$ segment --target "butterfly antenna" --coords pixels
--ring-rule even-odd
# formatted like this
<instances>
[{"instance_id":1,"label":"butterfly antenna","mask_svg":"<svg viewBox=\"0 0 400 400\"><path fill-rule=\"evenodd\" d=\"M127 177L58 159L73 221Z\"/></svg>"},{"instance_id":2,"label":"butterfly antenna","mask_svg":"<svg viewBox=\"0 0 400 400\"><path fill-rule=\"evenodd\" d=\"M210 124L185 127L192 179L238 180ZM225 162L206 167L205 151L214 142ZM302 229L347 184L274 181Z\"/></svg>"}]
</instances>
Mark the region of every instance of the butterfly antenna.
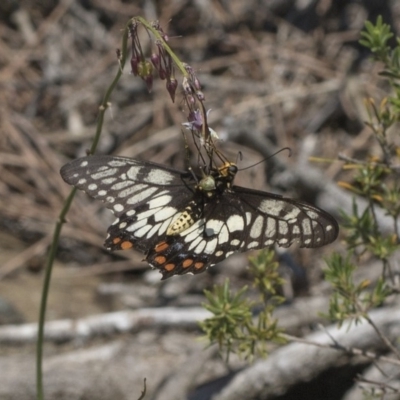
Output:
<instances>
[{"instance_id":1,"label":"butterfly antenna","mask_svg":"<svg viewBox=\"0 0 400 400\"><path fill-rule=\"evenodd\" d=\"M292 150L288 147L284 147L273 154L267 157L256 163L251 165L244 168L238 169L238 171L243 171L253 167L262 163L272 158L280 153L284 151L288 151L288 157L291 157L292 153ZM241 155L240 158L241 160Z\"/></svg>"}]
</instances>

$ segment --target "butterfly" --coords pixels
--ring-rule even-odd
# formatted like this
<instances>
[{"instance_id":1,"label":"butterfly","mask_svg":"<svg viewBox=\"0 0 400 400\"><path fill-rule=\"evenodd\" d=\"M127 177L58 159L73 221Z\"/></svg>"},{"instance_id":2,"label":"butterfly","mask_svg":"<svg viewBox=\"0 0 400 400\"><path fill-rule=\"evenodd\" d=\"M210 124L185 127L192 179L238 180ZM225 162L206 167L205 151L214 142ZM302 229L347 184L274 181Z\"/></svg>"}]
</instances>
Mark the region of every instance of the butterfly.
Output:
<instances>
[{"instance_id":1,"label":"butterfly","mask_svg":"<svg viewBox=\"0 0 400 400\"><path fill-rule=\"evenodd\" d=\"M105 246L109 251L135 249L145 254L147 263L161 271L163 279L179 274L191 273L197 274L218 263L236 252L241 252L273 246L289 247L294 242L299 243L300 247L315 248L331 243L337 238L339 230L336 220L328 213L321 209L306 203L275 194L232 185L239 168L233 163L225 162L221 167L211 167L201 176L197 176L191 171L181 171L151 162L116 156L94 155L75 160L63 166L60 172L65 182L104 202L117 218L109 228Z\"/></svg>"}]
</instances>

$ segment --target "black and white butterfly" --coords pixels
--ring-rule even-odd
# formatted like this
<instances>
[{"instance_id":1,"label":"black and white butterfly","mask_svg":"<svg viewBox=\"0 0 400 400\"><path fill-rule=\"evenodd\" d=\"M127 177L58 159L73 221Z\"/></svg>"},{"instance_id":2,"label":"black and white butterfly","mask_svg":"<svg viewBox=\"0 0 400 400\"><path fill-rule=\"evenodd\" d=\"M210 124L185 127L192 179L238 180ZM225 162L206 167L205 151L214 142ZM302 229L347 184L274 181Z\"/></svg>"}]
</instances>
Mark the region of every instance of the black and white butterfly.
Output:
<instances>
[{"instance_id":1,"label":"black and white butterfly","mask_svg":"<svg viewBox=\"0 0 400 400\"><path fill-rule=\"evenodd\" d=\"M235 253L277 245L285 248L297 241L301 247L315 248L331 243L336 239L339 230L337 222L330 214L309 204L270 193L234 186L233 180L238 170L235 164L229 162L218 168L212 168L202 177L197 177L190 171L184 172L153 163L121 157L93 155L75 160L62 167L61 176L67 183L84 191L92 197L103 201L107 208L111 209L118 219L109 227L105 247L110 250L135 249L145 254L149 264L161 271L164 279L177 274L200 273Z\"/></svg>"}]
</instances>

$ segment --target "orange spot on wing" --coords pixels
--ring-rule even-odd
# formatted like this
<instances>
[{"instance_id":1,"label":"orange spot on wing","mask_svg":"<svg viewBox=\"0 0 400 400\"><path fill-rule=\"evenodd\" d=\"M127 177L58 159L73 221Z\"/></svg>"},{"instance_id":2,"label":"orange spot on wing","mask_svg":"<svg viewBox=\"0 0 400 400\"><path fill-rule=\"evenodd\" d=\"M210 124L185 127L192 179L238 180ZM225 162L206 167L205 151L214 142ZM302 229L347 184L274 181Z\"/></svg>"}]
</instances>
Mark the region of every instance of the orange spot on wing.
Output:
<instances>
[{"instance_id":1,"label":"orange spot on wing","mask_svg":"<svg viewBox=\"0 0 400 400\"><path fill-rule=\"evenodd\" d=\"M164 241L159 243L154 247L156 248L154 248L157 253L162 252L168 248L170 246Z\"/></svg>"},{"instance_id":2,"label":"orange spot on wing","mask_svg":"<svg viewBox=\"0 0 400 400\"><path fill-rule=\"evenodd\" d=\"M133 247L133 244L132 243L128 241L123 241L125 242L122 242L120 246L121 248L121 249L125 250L129 249Z\"/></svg>"},{"instance_id":3,"label":"orange spot on wing","mask_svg":"<svg viewBox=\"0 0 400 400\"><path fill-rule=\"evenodd\" d=\"M194 265L194 266L196 269L200 269L204 267L204 263L202 262L196 262Z\"/></svg>"},{"instance_id":4,"label":"orange spot on wing","mask_svg":"<svg viewBox=\"0 0 400 400\"><path fill-rule=\"evenodd\" d=\"M122 239L118 237L114 238L112 242L114 243L112 244L119 244L117 243L121 242Z\"/></svg>"},{"instance_id":5,"label":"orange spot on wing","mask_svg":"<svg viewBox=\"0 0 400 400\"><path fill-rule=\"evenodd\" d=\"M193 264L193 260L191 259L187 259L185 260L184 260L182 264L183 268L187 268L191 266Z\"/></svg>"},{"instance_id":6,"label":"orange spot on wing","mask_svg":"<svg viewBox=\"0 0 400 400\"><path fill-rule=\"evenodd\" d=\"M164 267L165 270L170 272L171 271L174 269L175 269L176 265L172 263L168 263L170 264L166 264Z\"/></svg>"},{"instance_id":7,"label":"orange spot on wing","mask_svg":"<svg viewBox=\"0 0 400 400\"><path fill-rule=\"evenodd\" d=\"M156 263L160 264L164 264L166 261L166 257L162 256L156 256L158 257L154 257L156 258L154 259Z\"/></svg>"}]
</instances>

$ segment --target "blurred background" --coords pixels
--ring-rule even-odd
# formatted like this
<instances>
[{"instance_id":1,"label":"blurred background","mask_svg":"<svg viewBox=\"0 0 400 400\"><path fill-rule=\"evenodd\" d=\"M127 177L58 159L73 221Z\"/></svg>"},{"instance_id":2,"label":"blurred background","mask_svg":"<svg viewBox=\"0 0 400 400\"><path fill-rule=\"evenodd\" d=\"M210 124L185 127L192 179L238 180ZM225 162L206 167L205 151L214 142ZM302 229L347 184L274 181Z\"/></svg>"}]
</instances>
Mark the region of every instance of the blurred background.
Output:
<instances>
[{"instance_id":1,"label":"blurred background","mask_svg":"<svg viewBox=\"0 0 400 400\"><path fill-rule=\"evenodd\" d=\"M236 184L309 201L338 217L340 208L351 207L351 195L336 188L335 182L348 178L337 155L344 152L348 157L361 157L374 146L363 102L369 95L379 101L386 93L385 82L378 77L380 66L369 61L369 52L358 44L365 20L375 21L379 14L397 33L400 21L400 3L394 0L270 0L126 1L112 0L16 1L4 0L0 8L0 324L17 330L0 337L0 399L32 399L34 395L34 326L25 324L37 322L46 256L57 217L71 188L60 179L59 168L71 159L86 155L94 137L99 105L118 68L116 50L121 47L122 30L130 17L140 15L149 20L158 20L170 39L169 43L181 60L191 65L200 80L210 113L209 123L221 138L221 148L230 160L237 160L240 169L251 165L287 146L293 151L290 159L285 152L238 174ZM230 278L232 286L238 289L249 283L247 254L234 256L201 275L177 277L161 282L161 275L142 261L143 256L133 251L111 254L103 248L107 227L114 220L110 212L83 193L78 193L63 228L50 291L47 320L68 320L70 324L57 326L46 343L45 386L48 399L138 399L146 376L149 399L207 399L219 392L246 363L234 357L227 366L212 347L204 351L207 342L197 340L200 335L195 320L174 322L174 309L198 310L204 300L203 290ZM113 94L97 152L154 161L181 169L187 168L185 146L181 131L186 118L179 85L174 104L165 89L165 83L155 78L151 94L142 80L130 74L129 64ZM290 249L280 253L281 271L288 284L281 290L288 302L278 313L285 328L295 335L308 335L319 321L318 312L326 310L328 289L323 280L324 257L341 246L339 239L329 247L315 250ZM329 374L324 371L310 383L282 383L273 399L291 399L298 392L297 399L341 399L352 387L360 367L348 364ZM101 327L108 312L165 308L165 321L140 319L136 327L120 332ZM74 322L92 316L99 316L98 328L86 335L74 332ZM321 158L325 162L309 162L310 156ZM321 394L331 384L330 398ZM27 327L24 336L17 327Z\"/></svg>"}]
</instances>

